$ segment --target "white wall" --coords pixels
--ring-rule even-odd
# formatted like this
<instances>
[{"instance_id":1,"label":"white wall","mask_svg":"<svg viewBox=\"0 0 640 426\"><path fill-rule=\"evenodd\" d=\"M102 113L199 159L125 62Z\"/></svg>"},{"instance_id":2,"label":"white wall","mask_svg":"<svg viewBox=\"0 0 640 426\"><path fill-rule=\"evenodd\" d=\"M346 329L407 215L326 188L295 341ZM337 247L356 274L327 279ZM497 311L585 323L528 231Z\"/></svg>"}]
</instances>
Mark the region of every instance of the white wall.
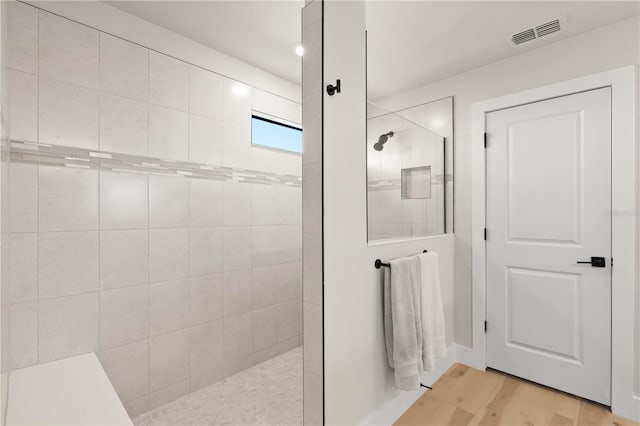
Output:
<instances>
[{"instance_id":1,"label":"white wall","mask_svg":"<svg viewBox=\"0 0 640 426\"><path fill-rule=\"evenodd\" d=\"M453 235L433 237L378 245L367 245L365 132L366 128L365 91L364 8L363 2L325 2L325 32L324 67L325 83L341 78L342 93L334 96L324 95L324 136L323 140L324 196L324 273L325 405L326 424L358 424L395 394L392 373L387 364L383 332L381 271L374 268L375 258L387 259L419 253L425 249L439 253L447 335L451 341L453 330Z\"/></svg>"},{"instance_id":2,"label":"white wall","mask_svg":"<svg viewBox=\"0 0 640 426\"><path fill-rule=\"evenodd\" d=\"M640 20L636 17L563 40L517 56L512 57L421 87L375 102L380 106L392 110L419 104L446 96L454 95L455 151L455 289L455 342L468 346L472 346L471 317L471 167L471 105L475 102L581 76L640 62L640 37L639 30ZM640 385L640 338L638 336L636 356L636 393ZM640 291L638 291L637 318L640 307ZM640 321L636 321L636 328L640 330Z\"/></svg>"}]
</instances>

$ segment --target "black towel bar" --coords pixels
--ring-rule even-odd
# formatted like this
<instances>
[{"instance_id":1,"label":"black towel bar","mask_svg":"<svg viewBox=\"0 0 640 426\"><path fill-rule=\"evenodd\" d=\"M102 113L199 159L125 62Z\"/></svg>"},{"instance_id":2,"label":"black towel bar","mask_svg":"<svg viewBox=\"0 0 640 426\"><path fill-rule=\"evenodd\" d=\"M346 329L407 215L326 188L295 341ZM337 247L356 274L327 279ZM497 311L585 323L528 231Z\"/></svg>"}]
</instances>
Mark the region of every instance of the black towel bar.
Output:
<instances>
[{"instance_id":1,"label":"black towel bar","mask_svg":"<svg viewBox=\"0 0 640 426\"><path fill-rule=\"evenodd\" d=\"M382 267L389 267L390 269L390 263L385 263L380 260L381 259L376 259L374 263L374 265L376 269L380 269ZM423 250L423 253L427 253L428 252L427 250Z\"/></svg>"}]
</instances>

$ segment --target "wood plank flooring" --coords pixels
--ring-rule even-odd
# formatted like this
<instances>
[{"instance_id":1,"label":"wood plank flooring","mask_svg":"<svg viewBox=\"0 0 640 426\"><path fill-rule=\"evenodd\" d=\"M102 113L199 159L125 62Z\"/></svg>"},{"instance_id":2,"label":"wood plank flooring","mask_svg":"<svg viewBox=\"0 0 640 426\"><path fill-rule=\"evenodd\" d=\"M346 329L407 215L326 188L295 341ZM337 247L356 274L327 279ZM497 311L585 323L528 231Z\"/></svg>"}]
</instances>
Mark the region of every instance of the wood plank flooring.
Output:
<instances>
[{"instance_id":1,"label":"wood plank flooring","mask_svg":"<svg viewBox=\"0 0 640 426\"><path fill-rule=\"evenodd\" d=\"M416 425L424 426L463 425L514 426L518 425L535 426L583 426L587 425L640 426L640 424L613 415L607 407L499 372L489 370L484 372L456 363L433 386L433 390L428 390L396 421L395 426Z\"/></svg>"}]
</instances>

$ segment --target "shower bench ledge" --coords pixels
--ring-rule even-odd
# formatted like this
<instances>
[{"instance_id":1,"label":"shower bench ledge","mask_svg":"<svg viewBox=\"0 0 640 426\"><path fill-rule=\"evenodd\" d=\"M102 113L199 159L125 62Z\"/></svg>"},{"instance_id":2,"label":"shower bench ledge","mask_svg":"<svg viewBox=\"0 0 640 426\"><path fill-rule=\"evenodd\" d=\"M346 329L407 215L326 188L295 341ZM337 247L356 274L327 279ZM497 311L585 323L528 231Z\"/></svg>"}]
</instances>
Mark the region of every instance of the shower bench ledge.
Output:
<instances>
[{"instance_id":1,"label":"shower bench ledge","mask_svg":"<svg viewBox=\"0 0 640 426\"><path fill-rule=\"evenodd\" d=\"M99 361L94 352L90 353L17 370L10 372L6 420L6 425L133 425Z\"/></svg>"}]
</instances>

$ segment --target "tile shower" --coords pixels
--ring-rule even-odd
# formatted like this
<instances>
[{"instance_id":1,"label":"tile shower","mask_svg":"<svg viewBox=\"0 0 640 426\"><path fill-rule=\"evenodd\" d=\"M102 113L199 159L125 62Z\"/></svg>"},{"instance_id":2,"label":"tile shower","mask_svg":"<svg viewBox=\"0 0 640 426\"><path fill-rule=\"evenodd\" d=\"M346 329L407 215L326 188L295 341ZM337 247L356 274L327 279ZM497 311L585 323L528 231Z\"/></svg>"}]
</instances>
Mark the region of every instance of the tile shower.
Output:
<instances>
[{"instance_id":1,"label":"tile shower","mask_svg":"<svg viewBox=\"0 0 640 426\"><path fill-rule=\"evenodd\" d=\"M3 280L9 287L9 369L16 369L84 353L96 352L131 417L183 396L302 345L301 194L301 155L251 146L251 113L257 111L300 123L301 105L22 3L12 2L9 7L7 69L9 127L8 210L2 221L8 255Z\"/></svg>"}]
</instances>

